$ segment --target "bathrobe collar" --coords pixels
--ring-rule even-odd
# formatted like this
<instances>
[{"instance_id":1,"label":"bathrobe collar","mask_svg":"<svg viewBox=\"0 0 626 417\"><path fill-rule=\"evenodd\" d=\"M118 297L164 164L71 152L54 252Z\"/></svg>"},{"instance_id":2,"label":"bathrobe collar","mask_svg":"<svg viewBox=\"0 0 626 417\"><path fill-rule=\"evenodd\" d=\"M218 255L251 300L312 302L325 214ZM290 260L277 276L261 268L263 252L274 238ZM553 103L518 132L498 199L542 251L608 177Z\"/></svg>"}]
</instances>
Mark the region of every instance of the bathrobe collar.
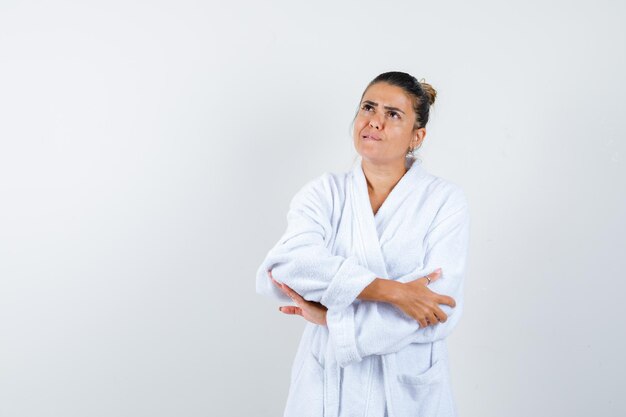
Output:
<instances>
[{"instance_id":1,"label":"bathrobe collar","mask_svg":"<svg viewBox=\"0 0 626 417\"><path fill-rule=\"evenodd\" d=\"M386 225L397 209L415 190L418 179L425 174L421 162L413 157L407 157L405 165L408 170L391 191L375 215L372 209L368 191L366 178L362 166L362 157L359 156L352 170L352 195L354 203L354 214L359 223L359 229L362 235L364 260L371 271L382 277L388 277L380 243L385 233Z\"/></svg>"},{"instance_id":2,"label":"bathrobe collar","mask_svg":"<svg viewBox=\"0 0 626 417\"><path fill-rule=\"evenodd\" d=\"M414 188L417 178L423 174L423 168L420 161L413 157L406 157L405 166L408 170L394 187L391 192L375 215L373 214L369 200L366 178L362 166L362 157L359 155L358 160L353 168L353 172L357 181L357 185L361 194L367 197L367 203L370 211L377 224L380 223L380 219L385 218L387 213L392 214L394 209L403 201Z\"/></svg>"}]
</instances>

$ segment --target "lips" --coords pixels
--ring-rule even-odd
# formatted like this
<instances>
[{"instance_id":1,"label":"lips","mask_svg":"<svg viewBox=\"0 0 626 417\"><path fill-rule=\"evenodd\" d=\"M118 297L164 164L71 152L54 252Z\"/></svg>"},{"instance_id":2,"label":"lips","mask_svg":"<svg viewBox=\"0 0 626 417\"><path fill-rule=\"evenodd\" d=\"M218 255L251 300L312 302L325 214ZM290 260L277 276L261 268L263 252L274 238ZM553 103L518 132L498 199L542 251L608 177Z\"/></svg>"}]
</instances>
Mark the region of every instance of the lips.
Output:
<instances>
[{"instance_id":1,"label":"lips","mask_svg":"<svg viewBox=\"0 0 626 417\"><path fill-rule=\"evenodd\" d=\"M379 141L382 139L379 136L375 135L371 135L365 134L367 135L362 135L362 139L366 139Z\"/></svg>"}]
</instances>

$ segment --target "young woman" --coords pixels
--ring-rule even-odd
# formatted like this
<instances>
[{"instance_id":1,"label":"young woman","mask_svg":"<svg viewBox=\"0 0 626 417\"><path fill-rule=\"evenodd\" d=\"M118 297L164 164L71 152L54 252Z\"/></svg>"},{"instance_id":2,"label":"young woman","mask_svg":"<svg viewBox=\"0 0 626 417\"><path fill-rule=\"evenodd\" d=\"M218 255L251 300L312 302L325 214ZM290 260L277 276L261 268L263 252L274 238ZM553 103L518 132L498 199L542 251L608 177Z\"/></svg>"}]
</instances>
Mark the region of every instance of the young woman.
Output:
<instances>
[{"instance_id":1,"label":"young woman","mask_svg":"<svg viewBox=\"0 0 626 417\"><path fill-rule=\"evenodd\" d=\"M296 305L280 307L283 313L303 316L307 322L292 368L291 381L284 417L373 416L403 417L456 416L456 411L450 383L446 338L459 321L463 306L463 290L469 235L469 214L466 196L458 185L428 173L413 153L425 138L430 106L434 103L437 92L429 85L403 72L389 72L378 75L365 89L354 121L353 138L358 158L352 170L342 173L326 173L306 184L292 199L289 209L287 230L268 254L257 271L256 292L284 300L293 300Z\"/></svg>"}]
</instances>

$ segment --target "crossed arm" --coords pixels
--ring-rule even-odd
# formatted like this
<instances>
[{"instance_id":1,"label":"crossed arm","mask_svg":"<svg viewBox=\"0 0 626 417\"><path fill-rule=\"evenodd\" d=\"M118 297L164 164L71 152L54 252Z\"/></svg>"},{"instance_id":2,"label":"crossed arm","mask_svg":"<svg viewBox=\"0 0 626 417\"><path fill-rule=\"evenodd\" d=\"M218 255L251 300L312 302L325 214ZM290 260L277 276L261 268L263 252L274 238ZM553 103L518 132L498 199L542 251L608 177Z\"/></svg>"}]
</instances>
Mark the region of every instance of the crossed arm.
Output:
<instances>
[{"instance_id":1,"label":"crossed arm","mask_svg":"<svg viewBox=\"0 0 626 417\"><path fill-rule=\"evenodd\" d=\"M289 301L289 297L282 293L271 281L268 276L268 271L272 271L274 278L287 285L307 300L321 303L328 308L346 308L358 297L361 292L377 278L376 274L361 265L355 256L347 257L333 255L327 247L327 237L332 235L333 227L330 222L332 208L326 196L330 193L327 179L323 176L310 182L295 195L290 204L287 216L287 230L267 255L257 271L256 278L256 291L261 294L268 295L283 301Z\"/></svg>"},{"instance_id":2,"label":"crossed arm","mask_svg":"<svg viewBox=\"0 0 626 417\"><path fill-rule=\"evenodd\" d=\"M469 211L464 197L451 209L441 210L425 238L426 248L423 269L395 281L383 279L359 264L354 257L346 258L333 255L327 250L324 239L332 230L328 208L323 205L321 195L323 183L312 182L294 197L290 205L287 231L268 255L257 273L257 292L286 301L291 300L269 277L268 271L272 271L274 278L287 286L305 301L315 303L322 310L326 309L325 319L334 345L338 363L343 366L369 355L396 352L411 343L427 343L446 337L458 323L463 307L463 290L469 231ZM409 285L426 287L417 278L424 276L438 267L442 268L441 279L433 280L428 291L451 296L457 301L455 308L445 305L439 306L448 317L444 322L429 321L431 325L421 324L400 308L403 292Z\"/></svg>"}]
</instances>

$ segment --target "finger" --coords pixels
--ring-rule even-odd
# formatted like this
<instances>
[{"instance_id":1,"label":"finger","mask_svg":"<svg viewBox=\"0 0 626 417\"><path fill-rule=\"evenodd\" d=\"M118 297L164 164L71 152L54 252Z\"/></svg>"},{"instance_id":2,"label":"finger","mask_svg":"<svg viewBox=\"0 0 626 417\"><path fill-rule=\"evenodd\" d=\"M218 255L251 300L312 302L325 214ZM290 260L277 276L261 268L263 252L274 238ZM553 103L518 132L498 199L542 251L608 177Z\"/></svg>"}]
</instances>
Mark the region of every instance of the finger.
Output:
<instances>
[{"instance_id":1,"label":"finger","mask_svg":"<svg viewBox=\"0 0 626 417\"><path fill-rule=\"evenodd\" d=\"M286 288L284 284L276 281L276 284L281 291L282 293L291 298L291 296Z\"/></svg>"},{"instance_id":2,"label":"finger","mask_svg":"<svg viewBox=\"0 0 626 417\"><path fill-rule=\"evenodd\" d=\"M292 295L290 294L288 290L294 291L289 288L289 287L282 283L275 280L272 275L271 270L268 270L268 274L273 283L286 295L292 298L293 299Z\"/></svg>"},{"instance_id":3,"label":"finger","mask_svg":"<svg viewBox=\"0 0 626 417\"><path fill-rule=\"evenodd\" d=\"M271 279L272 281L274 285L275 285L280 288L281 287L281 283L280 283L272 278Z\"/></svg>"},{"instance_id":4,"label":"finger","mask_svg":"<svg viewBox=\"0 0 626 417\"><path fill-rule=\"evenodd\" d=\"M292 315L302 315L302 311L300 307L294 306L281 306L283 307L279 307L279 311L280 311L285 314Z\"/></svg>"},{"instance_id":5,"label":"finger","mask_svg":"<svg viewBox=\"0 0 626 417\"><path fill-rule=\"evenodd\" d=\"M440 277L441 273L441 269L440 268L425 276L415 280L416 281L425 286L426 286L435 281Z\"/></svg>"},{"instance_id":6,"label":"finger","mask_svg":"<svg viewBox=\"0 0 626 417\"><path fill-rule=\"evenodd\" d=\"M436 305L433 312L436 318L437 322L445 323L447 319L447 316L443 310L442 310L437 306Z\"/></svg>"},{"instance_id":7,"label":"finger","mask_svg":"<svg viewBox=\"0 0 626 417\"><path fill-rule=\"evenodd\" d=\"M439 323L438 319L437 318L434 313L435 312L429 312L426 317L429 325L434 325Z\"/></svg>"},{"instance_id":8,"label":"finger","mask_svg":"<svg viewBox=\"0 0 626 417\"><path fill-rule=\"evenodd\" d=\"M270 274L270 277L272 281L285 295L289 296L289 295L286 290L283 286L285 284L281 284L283 283L276 281Z\"/></svg>"},{"instance_id":9,"label":"finger","mask_svg":"<svg viewBox=\"0 0 626 417\"><path fill-rule=\"evenodd\" d=\"M284 293L289 297L297 304L299 304L298 303L294 295L293 296L293 291L290 291L289 286L288 288L285 284L281 284L281 287Z\"/></svg>"},{"instance_id":10,"label":"finger","mask_svg":"<svg viewBox=\"0 0 626 417\"><path fill-rule=\"evenodd\" d=\"M440 278L442 274L442 272L441 268L439 268L427 275L430 279L430 283L434 282Z\"/></svg>"},{"instance_id":11,"label":"finger","mask_svg":"<svg viewBox=\"0 0 626 417\"><path fill-rule=\"evenodd\" d=\"M293 301L293 299L287 290L282 283L278 283L278 285L283 294L288 297L292 299Z\"/></svg>"},{"instance_id":12,"label":"finger","mask_svg":"<svg viewBox=\"0 0 626 417\"><path fill-rule=\"evenodd\" d=\"M305 301L298 293L285 284L282 284L282 285L284 289L291 298L298 304Z\"/></svg>"},{"instance_id":13,"label":"finger","mask_svg":"<svg viewBox=\"0 0 626 417\"><path fill-rule=\"evenodd\" d=\"M452 297L444 295L439 295L437 298L437 303L447 305L453 308L456 307L456 303L454 299Z\"/></svg>"},{"instance_id":14,"label":"finger","mask_svg":"<svg viewBox=\"0 0 626 417\"><path fill-rule=\"evenodd\" d=\"M427 321L425 317L421 317L416 319L419 323L420 324L420 328L424 328L428 326L428 325Z\"/></svg>"},{"instance_id":15,"label":"finger","mask_svg":"<svg viewBox=\"0 0 626 417\"><path fill-rule=\"evenodd\" d=\"M269 270L267 271L270 278L274 284L279 285L278 281L275 280L271 272L271 270Z\"/></svg>"}]
</instances>

